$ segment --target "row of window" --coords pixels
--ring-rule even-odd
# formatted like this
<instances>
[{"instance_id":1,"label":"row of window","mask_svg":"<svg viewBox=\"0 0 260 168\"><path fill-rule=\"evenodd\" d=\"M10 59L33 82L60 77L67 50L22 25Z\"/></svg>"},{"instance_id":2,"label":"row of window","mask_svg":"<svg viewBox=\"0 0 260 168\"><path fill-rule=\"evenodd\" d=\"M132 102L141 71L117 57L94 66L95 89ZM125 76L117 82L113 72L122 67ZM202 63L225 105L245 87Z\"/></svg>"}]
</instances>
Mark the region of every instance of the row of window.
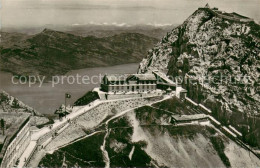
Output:
<instances>
[{"instance_id":1,"label":"row of window","mask_svg":"<svg viewBox=\"0 0 260 168\"><path fill-rule=\"evenodd\" d=\"M115 86L111 86L111 90L117 90L121 89L124 90L125 88L126 87L127 89L128 90L133 89L131 90L135 90L135 87L133 86ZM147 84L146 89L154 89L157 87L154 85L152 86L148 85ZM146 86L136 86L136 90L143 89L144 91L145 87Z\"/></svg>"},{"instance_id":2,"label":"row of window","mask_svg":"<svg viewBox=\"0 0 260 168\"><path fill-rule=\"evenodd\" d=\"M140 84L156 84L156 81L138 81L135 83ZM111 82L108 84L113 85L117 85L121 84L121 85L125 84L129 84L129 82L121 81L120 82L118 81L116 82Z\"/></svg>"},{"instance_id":3,"label":"row of window","mask_svg":"<svg viewBox=\"0 0 260 168\"><path fill-rule=\"evenodd\" d=\"M3 165L4 165L10 161L12 161L8 164L10 165L14 164L16 162L16 158L12 158L16 155L15 154L17 155L17 153L19 150L18 146L20 145L28 145L29 143L30 137L29 122L28 122L17 135L11 144L8 146L4 156ZM25 147L23 146L23 151ZM28 143L25 142L28 141Z\"/></svg>"}]
</instances>

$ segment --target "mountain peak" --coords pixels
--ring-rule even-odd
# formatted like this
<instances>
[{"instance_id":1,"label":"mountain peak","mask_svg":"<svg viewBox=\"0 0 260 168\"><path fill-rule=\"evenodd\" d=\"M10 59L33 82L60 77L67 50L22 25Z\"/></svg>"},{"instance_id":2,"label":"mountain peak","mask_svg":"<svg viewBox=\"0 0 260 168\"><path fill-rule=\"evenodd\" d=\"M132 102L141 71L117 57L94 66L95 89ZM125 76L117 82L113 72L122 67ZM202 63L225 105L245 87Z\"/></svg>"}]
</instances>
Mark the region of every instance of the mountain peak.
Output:
<instances>
[{"instance_id":1,"label":"mountain peak","mask_svg":"<svg viewBox=\"0 0 260 168\"><path fill-rule=\"evenodd\" d=\"M181 85L188 91L187 96L196 102L203 104L211 110L213 116L217 118L225 124L241 125L246 123L252 128L257 128L253 124L246 121L244 117L237 116L249 116L260 115L259 108L260 110L260 87L259 83L260 71L260 26L251 19L236 13L228 13L221 11L216 8L202 7L197 10L181 25L175 28L164 36L161 42L156 45L153 49L149 50L148 56L140 64L139 69L139 73L149 72L155 70L160 70L172 78L177 77L176 79L183 79ZM260 145L260 135L254 135L259 143ZM253 129L252 131L259 132L259 130Z\"/></svg>"},{"instance_id":2,"label":"mountain peak","mask_svg":"<svg viewBox=\"0 0 260 168\"><path fill-rule=\"evenodd\" d=\"M54 30L52 29L46 28L40 33L38 34L43 34L41 33L46 34L55 34L53 33L58 34L70 34L68 33L67 33L59 31Z\"/></svg>"},{"instance_id":3,"label":"mountain peak","mask_svg":"<svg viewBox=\"0 0 260 168\"><path fill-rule=\"evenodd\" d=\"M55 30L49 29L50 28L46 28L41 32L39 33L34 35L34 37L42 37L40 38L44 37L47 38L45 37L51 38L55 38L53 37L58 38L75 38L75 35L65 32L63 32Z\"/></svg>"},{"instance_id":4,"label":"mountain peak","mask_svg":"<svg viewBox=\"0 0 260 168\"><path fill-rule=\"evenodd\" d=\"M45 28L42 32L44 33L49 32L53 32L54 30L47 28Z\"/></svg>"},{"instance_id":5,"label":"mountain peak","mask_svg":"<svg viewBox=\"0 0 260 168\"><path fill-rule=\"evenodd\" d=\"M218 100L223 105L222 108L229 112L236 111L252 113L258 113L260 108L260 96L258 90L260 89L257 83L260 73L258 68L260 65L259 59L260 53L260 37L259 39L260 26L256 24L249 18L236 13L227 13L214 8L202 7L195 12L181 25L175 28L164 37L161 42L148 53L148 57L141 62L139 72L151 71L157 69L172 76L183 76L197 80L207 77L214 77L220 74L231 77L238 75L246 75L250 76L250 80L238 87L231 83L211 84L203 84L205 91L214 95L222 95L222 98ZM227 96L239 93L235 96Z\"/></svg>"},{"instance_id":6,"label":"mountain peak","mask_svg":"<svg viewBox=\"0 0 260 168\"><path fill-rule=\"evenodd\" d=\"M253 19L247 17L234 12L230 13L228 13L224 11L219 10L217 7L210 8L210 7L208 4L204 7L202 7L197 10L203 10L210 14L211 15L212 15L219 18L230 21L235 22L239 22L246 23L254 21Z\"/></svg>"}]
</instances>

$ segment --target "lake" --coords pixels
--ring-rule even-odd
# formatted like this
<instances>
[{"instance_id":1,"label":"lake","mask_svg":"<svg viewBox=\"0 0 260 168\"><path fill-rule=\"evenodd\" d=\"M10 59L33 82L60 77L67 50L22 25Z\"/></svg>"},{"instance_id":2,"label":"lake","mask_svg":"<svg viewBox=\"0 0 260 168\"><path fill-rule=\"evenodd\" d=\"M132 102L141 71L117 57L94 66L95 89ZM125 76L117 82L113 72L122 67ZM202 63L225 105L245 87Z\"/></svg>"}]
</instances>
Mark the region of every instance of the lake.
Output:
<instances>
[{"instance_id":1,"label":"lake","mask_svg":"<svg viewBox=\"0 0 260 168\"><path fill-rule=\"evenodd\" d=\"M0 89L5 91L11 95L17 98L26 104L32 107L36 110L43 114L53 114L56 109L62 104L64 104L65 98L65 93L69 93L71 95L71 99L67 99L67 104L72 104L79 98L83 96L86 92L91 91L94 87L98 87L100 85L99 78L105 74L122 73L136 73L138 68L139 64L136 63L132 64L126 64L108 67L89 68L71 71L64 75L63 80L61 76L54 78L56 83L50 82L45 81L40 88L40 83L33 84L30 88L28 82L24 84L19 83L18 78L13 81L20 84L14 84L12 81L12 74L5 72L0 71ZM94 83L90 83L89 79L93 79ZM73 84L73 77L75 81ZM83 76L85 77L83 82Z\"/></svg>"}]
</instances>

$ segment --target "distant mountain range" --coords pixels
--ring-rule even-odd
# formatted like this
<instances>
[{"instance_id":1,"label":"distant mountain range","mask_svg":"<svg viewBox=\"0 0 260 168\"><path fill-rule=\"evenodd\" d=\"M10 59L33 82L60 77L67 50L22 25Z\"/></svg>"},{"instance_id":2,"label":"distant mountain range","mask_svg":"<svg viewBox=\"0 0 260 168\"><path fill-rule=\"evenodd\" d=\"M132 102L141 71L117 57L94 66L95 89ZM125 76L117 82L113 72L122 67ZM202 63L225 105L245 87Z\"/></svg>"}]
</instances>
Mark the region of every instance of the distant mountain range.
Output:
<instances>
[{"instance_id":1,"label":"distant mountain range","mask_svg":"<svg viewBox=\"0 0 260 168\"><path fill-rule=\"evenodd\" d=\"M130 63L135 63L141 61L146 54L148 49L155 45L159 40L153 37L151 37L138 33L124 33L109 35L102 37L89 36L85 37L63 32L51 30L52 29L45 29L41 32L34 35L29 35L18 33L2 33L2 42L0 45L0 64L1 70L10 72L14 74L25 75L44 75L48 77L55 75L60 75L72 70L84 68L106 66ZM74 31L74 34L81 34L76 31Z\"/></svg>"},{"instance_id":2,"label":"distant mountain range","mask_svg":"<svg viewBox=\"0 0 260 168\"><path fill-rule=\"evenodd\" d=\"M41 27L28 27L18 28L2 27L2 32L19 33L31 35L34 35L43 31L44 28L69 33L76 35L84 36L88 36L105 37L112 36L116 34L125 33L138 33L146 35L150 37L152 37L160 39L168 32L172 30L172 28L176 25L162 24L163 25L158 24L154 25L152 24L148 24L130 25L122 23L123 24L119 24L113 23L115 24L99 23L92 23L88 24L76 24L63 26L53 25L47 25L43 28Z\"/></svg>"},{"instance_id":3,"label":"distant mountain range","mask_svg":"<svg viewBox=\"0 0 260 168\"><path fill-rule=\"evenodd\" d=\"M138 33L143 34L147 36L156 38L160 39L168 32L172 30L173 26L174 25L159 25L155 26L151 25L137 25L133 26L127 25L122 26L108 25L97 25L93 24L95 25L85 25L75 25L63 30L63 31L71 33L76 35L85 36L93 35L97 37L105 37L114 35L122 33Z\"/></svg>"}]
</instances>

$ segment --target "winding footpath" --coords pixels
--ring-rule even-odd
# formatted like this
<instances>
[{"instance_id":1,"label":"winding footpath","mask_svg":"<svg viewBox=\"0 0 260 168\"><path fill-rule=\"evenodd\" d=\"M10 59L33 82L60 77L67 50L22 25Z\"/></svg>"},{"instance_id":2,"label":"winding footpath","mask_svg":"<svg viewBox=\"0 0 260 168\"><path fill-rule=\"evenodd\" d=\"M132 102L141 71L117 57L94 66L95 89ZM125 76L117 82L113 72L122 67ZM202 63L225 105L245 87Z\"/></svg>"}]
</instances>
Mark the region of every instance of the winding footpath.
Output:
<instances>
[{"instance_id":1,"label":"winding footpath","mask_svg":"<svg viewBox=\"0 0 260 168\"><path fill-rule=\"evenodd\" d=\"M108 127L109 122L124 115L125 114L132 111L136 109L144 106L147 105L149 106L155 103L157 103L171 98L173 96L168 96L170 95L166 96L162 99L154 102L152 103L148 103L144 105L142 105L132 108L126 110L112 117L108 120L107 120L105 124L106 130L106 134L104 138L103 145L101 147L102 152L103 156L103 160L105 161L105 167L108 168L110 167L110 160L109 155L105 148L106 146L106 140L109 135L110 131L110 129Z\"/></svg>"},{"instance_id":2,"label":"winding footpath","mask_svg":"<svg viewBox=\"0 0 260 168\"><path fill-rule=\"evenodd\" d=\"M48 133L58 130L57 134L59 134L65 130L70 125L68 121L72 121L81 115L101 104L105 102L110 102L115 101L117 100L102 100L98 99L85 106L80 107L78 108L73 112L68 115L60 121L61 120L56 120L52 127L44 127L41 129L34 132L32 132L31 139L30 143L29 144L25 150L20 158L20 160L18 166L20 168L27 166L27 165L31 160L32 155L36 152L40 152L41 154L41 151L37 151L41 145L43 147L42 148L47 145L51 142L52 138L51 135L49 138L43 139L43 142L39 142L40 140L41 139L48 135ZM144 106L145 105L142 105L129 109L117 114L106 121L105 125L106 127L106 135L105 135L103 144L101 148L106 165L106 167L110 167L110 160L107 152L105 148L106 144L106 139L109 135L109 131L108 124L110 121L123 115L126 113L131 111L137 108ZM60 148L68 145L87 137L95 134L99 132L95 132L91 134L83 137L77 140L58 147L54 151L59 149ZM156 103L170 98L173 97L168 95L169 96L166 96L162 99L158 101L155 101L151 103L150 104ZM35 165L40 161L38 157L37 156L38 159L34 158L38 161L33 161ZM128 99L137 99L135 98L125 98ZM149 105L149 103L145 104Z\"/></svg>"}]
</instances>

